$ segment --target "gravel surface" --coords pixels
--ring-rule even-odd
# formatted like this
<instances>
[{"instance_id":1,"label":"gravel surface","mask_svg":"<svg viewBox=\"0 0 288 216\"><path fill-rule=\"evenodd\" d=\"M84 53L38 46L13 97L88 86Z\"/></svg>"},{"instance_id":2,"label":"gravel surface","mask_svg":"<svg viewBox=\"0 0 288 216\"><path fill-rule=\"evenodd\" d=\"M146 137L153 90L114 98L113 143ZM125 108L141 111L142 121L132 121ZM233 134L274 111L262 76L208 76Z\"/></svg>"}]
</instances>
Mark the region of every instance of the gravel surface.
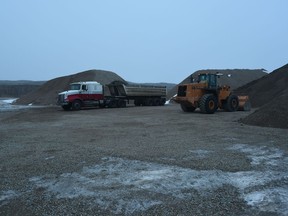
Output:
<instances>
[{"instance_id":1,"label":"gravel surface","mask_svg":"<svg viewBox=\"0 0 288 216\"><path fill-rule=\"evenodd\" d=\"M94 109L66 112L57 107L26 109L9 112L0 112L0 215L288 215L288 142L287 129L264 128L242 124L238 121L253 111L229 113L220 111L212 115L198 113L183 113L178 105L168 105L163 107L130 107L119 109Z\"/></svg>"}]
</instances>

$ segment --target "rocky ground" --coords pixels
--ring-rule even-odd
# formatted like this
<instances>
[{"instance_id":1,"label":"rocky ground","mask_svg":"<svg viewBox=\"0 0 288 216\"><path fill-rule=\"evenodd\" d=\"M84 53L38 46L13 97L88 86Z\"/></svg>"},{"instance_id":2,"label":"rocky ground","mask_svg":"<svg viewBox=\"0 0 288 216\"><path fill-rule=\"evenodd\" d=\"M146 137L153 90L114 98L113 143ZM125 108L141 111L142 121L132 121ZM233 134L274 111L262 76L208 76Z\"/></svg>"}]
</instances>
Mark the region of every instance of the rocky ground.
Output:
<instances>
[{"instance_id":1,"label":"rocky ground","mask_svg":"<svg viewBox=\"0 0 288 216\"><path fill-rule=\"evenodd\" d=\"M199 112L191 113L183 113L177 104L162 107L130 107L119 109L94 109L66 112L57 107L26 109L10 112L0 112L0 215L288 215L288 145L287 129L263 128L239 123L239 119L247 116L253 111L229 113L220 111L212 115L206 115Z\"/></svg>"}]
</instances>

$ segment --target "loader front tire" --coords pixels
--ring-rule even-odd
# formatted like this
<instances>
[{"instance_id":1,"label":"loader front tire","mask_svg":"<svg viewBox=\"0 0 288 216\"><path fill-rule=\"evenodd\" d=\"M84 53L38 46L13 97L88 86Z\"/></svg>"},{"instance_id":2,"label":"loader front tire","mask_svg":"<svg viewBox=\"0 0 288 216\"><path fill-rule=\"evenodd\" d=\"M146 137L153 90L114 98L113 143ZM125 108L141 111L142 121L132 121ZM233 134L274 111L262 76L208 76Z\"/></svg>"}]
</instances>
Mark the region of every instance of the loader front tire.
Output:
<instances>
[{"instance_id":1,"label":"loader front tire","mask_svg":"<svg viewBox=\"0 0 288 216\"><path fill-rule=\"evenodd\" d=\"M224 110L229 112L233 112L238 110L239 102L238 97L235 95L232 95L228 96L228 97L224 105Z\"/></svg>"},{"instance_id":2,"label":"loader front tire","mask_svg":"<svg viewBox=\"0 0 288 216\"><path fill-rule=\"evenodd\" d=\"M218 108L218 101L216 97L212 94L205 94L205 96L204 94L200 100L199 106L200 110L202 113L211 114L215 113L215 112Z\"/></svg>"}]
</instances>

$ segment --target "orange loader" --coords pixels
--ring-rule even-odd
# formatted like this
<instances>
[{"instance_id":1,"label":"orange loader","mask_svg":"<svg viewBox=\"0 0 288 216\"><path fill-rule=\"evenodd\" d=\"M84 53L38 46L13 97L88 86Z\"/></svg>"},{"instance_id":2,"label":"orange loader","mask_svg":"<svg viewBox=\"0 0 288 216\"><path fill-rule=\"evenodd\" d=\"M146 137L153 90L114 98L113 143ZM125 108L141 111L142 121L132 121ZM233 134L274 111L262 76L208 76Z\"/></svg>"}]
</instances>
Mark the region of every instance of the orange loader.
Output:
<instances>
[{"instance_id":1,"label":"orange loader","mask_svg":"<svg viewBox=\"0 0 288 216\"><path fill-rule=\"evenodd\" d=\"M203 73L198 75L198 79L195 83L193 80L190 84L182 84L178 86L178 90L177 95L172 100L180 104L183 111L186 112L192 112L199 107L202 113L212 114L216 112L217 109L224 109L225 111L232 112L239 110L248 111L251 109L251 104L250 104L248 96L237 96L232 93L229 86L226 85L220 86L217 85L217 79L223 74L213 74Z\"/></svg>"}]
</instances>

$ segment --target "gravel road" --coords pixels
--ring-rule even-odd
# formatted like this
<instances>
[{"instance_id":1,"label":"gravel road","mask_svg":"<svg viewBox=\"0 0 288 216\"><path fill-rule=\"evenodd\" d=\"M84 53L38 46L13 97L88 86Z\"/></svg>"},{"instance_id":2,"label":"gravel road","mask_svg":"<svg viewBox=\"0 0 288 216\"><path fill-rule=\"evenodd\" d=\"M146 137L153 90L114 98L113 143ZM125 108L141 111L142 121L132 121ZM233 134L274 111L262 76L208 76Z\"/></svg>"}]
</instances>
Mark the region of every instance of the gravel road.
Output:
<instances>
[{"instance_id":1,"label":"gravel road","mask_svg":"<svg viewBox=\"0 0 288 216\"><path fill-rule=\"evenodd\" d=\"M220 111L212 115L198 113L183 113L177 105L168 105L163 107L131 107L115 109L94 109L66 112L57 107L36 108L0 113L0 215L288 215L288 130L250 126L239 123L239 119L246 116L251 112L241 112L229 113Z\"/></svg>"}]
</instances>

